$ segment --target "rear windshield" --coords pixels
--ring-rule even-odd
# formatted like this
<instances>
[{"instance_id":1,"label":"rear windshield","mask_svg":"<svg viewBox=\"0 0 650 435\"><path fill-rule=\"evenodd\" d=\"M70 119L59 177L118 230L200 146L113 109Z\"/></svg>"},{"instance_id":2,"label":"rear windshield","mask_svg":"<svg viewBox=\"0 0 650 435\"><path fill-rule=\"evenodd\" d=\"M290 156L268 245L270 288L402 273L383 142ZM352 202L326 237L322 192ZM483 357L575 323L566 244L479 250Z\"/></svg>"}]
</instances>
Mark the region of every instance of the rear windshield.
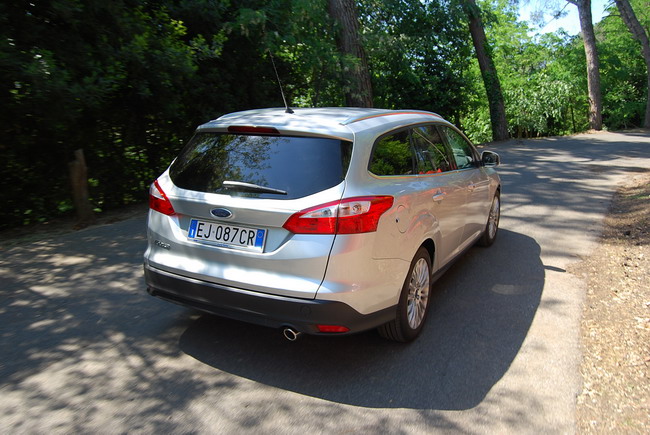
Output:
<instances>
[{"instance_id":1,"label":"rear windshield","mask_svg":"<svg viewBox=\"0 0 650 435\"><path fill-rule=\"evenodd\" d=\"M259 198L292 199L310 195L337 185L344 179L349 163L352 147L351 142L326 138L246 135L222 133L199 133L194 136L171 166L170 173L173 183L182 188L197 191Z\"/></svg>"}]
</instances>

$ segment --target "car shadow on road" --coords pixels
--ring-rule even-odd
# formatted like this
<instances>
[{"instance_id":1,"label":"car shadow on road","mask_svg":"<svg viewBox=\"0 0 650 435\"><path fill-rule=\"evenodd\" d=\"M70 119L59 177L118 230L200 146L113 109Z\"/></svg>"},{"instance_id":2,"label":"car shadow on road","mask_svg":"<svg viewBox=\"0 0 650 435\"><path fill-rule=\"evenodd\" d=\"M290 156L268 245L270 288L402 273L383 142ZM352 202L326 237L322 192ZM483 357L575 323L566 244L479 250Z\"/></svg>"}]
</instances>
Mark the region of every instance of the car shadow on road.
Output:
<instances>
[{"instance_id":1,"label":"car shadow on road","mask_svg":"<svg viewBox=\"0 0 650 435\"><path fill-rule=\"evenodd\" d=\"M480 404L490 390L505 374L521 347L540 302L545 270L540 258L540 247L533 238L501 229L497 242L489 249L473 248L436 283L436 294L427 324L420 338L411 344L398 344L381 339L375 331L350 336L330 337L307 336L295 342L285 341L278 330L250 325L205 314L192 323L180 338L180 347L183 352L214 368L270 386L338 403L375 408L398 408L452 410L470 409Z\"/></svg>"}]
</instances>

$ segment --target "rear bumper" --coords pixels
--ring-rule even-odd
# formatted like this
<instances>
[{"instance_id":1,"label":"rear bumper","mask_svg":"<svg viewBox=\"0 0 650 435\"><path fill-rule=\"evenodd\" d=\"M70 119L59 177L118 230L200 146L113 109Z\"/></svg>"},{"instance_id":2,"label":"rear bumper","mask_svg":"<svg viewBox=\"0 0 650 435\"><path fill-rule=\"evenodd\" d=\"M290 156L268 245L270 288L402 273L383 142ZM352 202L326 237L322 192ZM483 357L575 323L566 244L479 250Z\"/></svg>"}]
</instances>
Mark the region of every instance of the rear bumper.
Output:
<instances>
[{"instance_id":1,"label":"rear bumper","mask_svg":"<svg viewBox=\"0 0 650 435\"><path fill-rule=\"evenodd\" d=\"M345 303L334 301L314 300L286 297L254 292L216 284L182 276L164 271L145 264L144 271L147 289L150 294L165 300L220 316L274 328L291 327L300 332L311 334L325 334L318 331L316 325L330 325L345 326L350 330L347 334L368 330L390 321L395 317L395 307L391 307L369 314L361 314Z\"/></svg>"}]
</instances>

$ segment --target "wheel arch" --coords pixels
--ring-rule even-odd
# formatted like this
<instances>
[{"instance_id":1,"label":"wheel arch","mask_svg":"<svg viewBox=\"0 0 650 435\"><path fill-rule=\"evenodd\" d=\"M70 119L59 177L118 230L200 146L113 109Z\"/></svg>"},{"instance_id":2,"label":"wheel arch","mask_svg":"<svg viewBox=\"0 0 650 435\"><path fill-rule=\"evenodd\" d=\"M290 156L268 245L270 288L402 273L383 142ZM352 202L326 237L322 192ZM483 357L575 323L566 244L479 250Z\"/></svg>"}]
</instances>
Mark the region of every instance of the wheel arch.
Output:
<instances>
[{"instance_id":1,"label":"wheel arch","mask_svg":"<svg viewBox=\"0 0 650 435\"><path fill-rule=\"evenodd\" d=\"M425 248L429 254L431 262L432 267L435 271L435 242L430 238L424 241L420 246Z\"/></svg>"}]
</instances>

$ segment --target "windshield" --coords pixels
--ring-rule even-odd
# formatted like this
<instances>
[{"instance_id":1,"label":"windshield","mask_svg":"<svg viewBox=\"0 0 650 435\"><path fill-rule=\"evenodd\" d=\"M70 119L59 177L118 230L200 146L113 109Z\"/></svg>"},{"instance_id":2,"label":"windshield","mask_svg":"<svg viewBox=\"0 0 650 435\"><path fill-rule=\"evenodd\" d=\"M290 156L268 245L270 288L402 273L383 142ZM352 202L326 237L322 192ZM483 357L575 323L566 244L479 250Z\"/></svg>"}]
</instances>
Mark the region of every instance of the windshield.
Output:
<instances>
[{"instance_id":1,"label":"windshield","mask_svg":"<svg viewBox=\"0 0 650 435\"><path fill-rule=\"evenodd\" d=\"M352 147L350 142L336 139L281 136L246 135L222 133L197 133L170 167L170 175L174 183L181 188L203 192L262 198L291 199L303 197L329 188L338 184L344 179L349 163Z\"/></svg>"}]
</instances>

